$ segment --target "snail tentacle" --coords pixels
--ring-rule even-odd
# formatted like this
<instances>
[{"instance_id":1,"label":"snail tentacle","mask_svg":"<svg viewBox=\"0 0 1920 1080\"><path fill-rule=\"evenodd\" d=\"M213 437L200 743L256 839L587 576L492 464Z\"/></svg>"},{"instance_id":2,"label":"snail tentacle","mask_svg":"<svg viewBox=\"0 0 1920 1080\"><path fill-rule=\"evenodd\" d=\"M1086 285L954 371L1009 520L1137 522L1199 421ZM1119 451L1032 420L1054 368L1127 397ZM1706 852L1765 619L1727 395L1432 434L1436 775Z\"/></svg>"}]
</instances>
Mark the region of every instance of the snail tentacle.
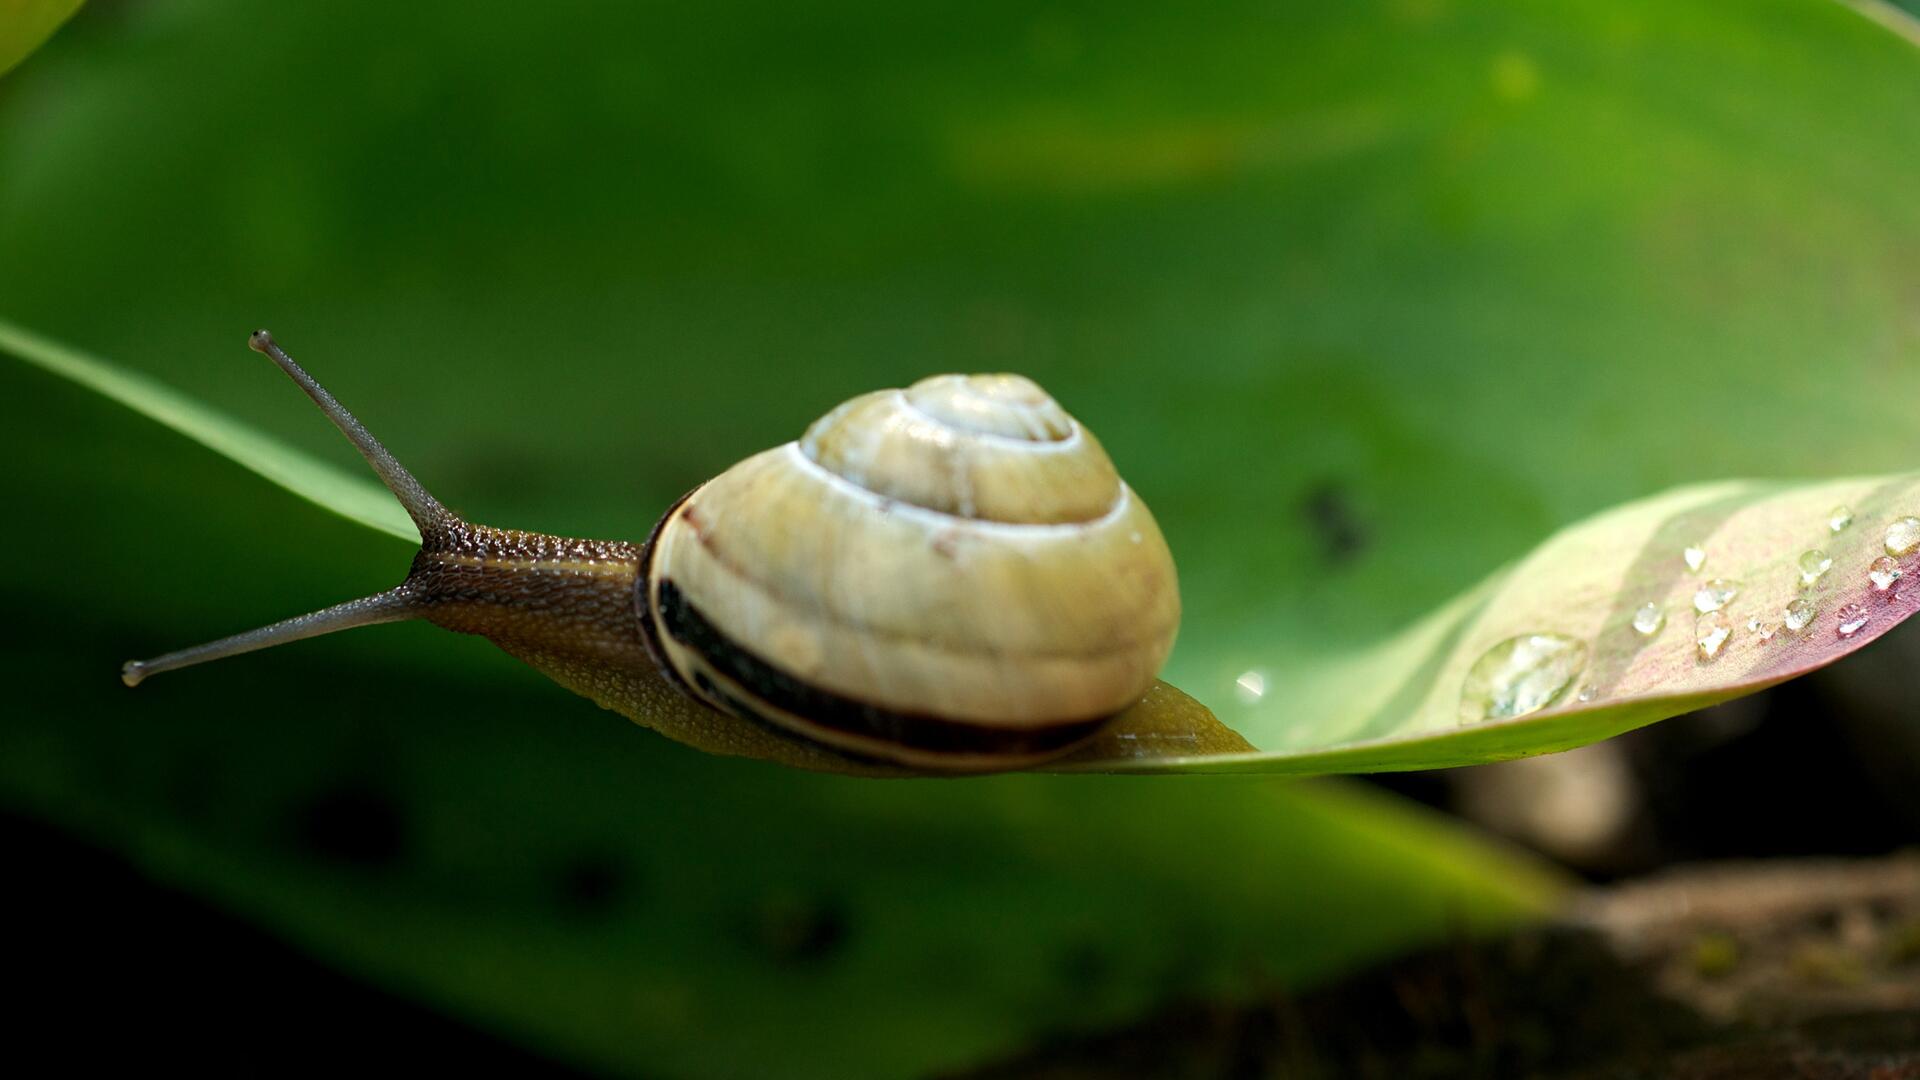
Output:
<instances>
[{"instance_id":1,"label":"snail tentacle","mask_svg":"<svg viewBox=\"0 0 1920 1080\"><path fill-rule=\"evenodd\" d=\"M361 453L378 476L398 500L425 537L447 528L459 520L431 495L425 488L364 425L288 355L264 328L249 336L249 347L273 360L315 403Z\"/></svg>"},{"instance_id":2,"label":"snail tentacle","mask_svg":"<svg viewBox=\"0 0 1920 1080\"><path fill-rule=\"evenodd\" d=\"M125 685L132 688L150 676L342 630L417 618L422 614L411 590L404 584L384 592L345 602L317 611L143 661L129 661L123 665L121 677Z\"/></svg>"}]
</instances>

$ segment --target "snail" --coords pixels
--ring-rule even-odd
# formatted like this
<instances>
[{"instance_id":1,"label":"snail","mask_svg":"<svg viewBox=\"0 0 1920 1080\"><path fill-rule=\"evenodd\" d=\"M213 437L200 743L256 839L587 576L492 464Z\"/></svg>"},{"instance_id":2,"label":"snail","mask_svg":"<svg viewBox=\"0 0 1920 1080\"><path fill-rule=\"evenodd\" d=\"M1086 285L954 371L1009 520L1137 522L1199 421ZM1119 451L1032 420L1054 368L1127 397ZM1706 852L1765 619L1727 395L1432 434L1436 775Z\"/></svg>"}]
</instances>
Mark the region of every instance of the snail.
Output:
<instances>
[{"instance_id":1,"label":"snail","mask_svg":"<svg viewBox=\"0 0 1920 1080\"><path fill-rule=\"evenodd\" d=\"M1152 691L1178 694L1155 680L1177 632L1181 606L1172 556L1148 508L1120 478L1100 443L1036 384L1020 375L944 375L852 398L814 422L799 439L748 458L674 502L641 542L575 539L471 524L448 510L263 329L248 341L289 375L352 442L416 524L423 541L402 584L383 592L122 668L128 687L155 674L348 628L412 619L487 638L574 691L697 746L846 771L848 763L909 772L966 773L1030 767L1081 748Z\"/></svg>"}]
</instances>

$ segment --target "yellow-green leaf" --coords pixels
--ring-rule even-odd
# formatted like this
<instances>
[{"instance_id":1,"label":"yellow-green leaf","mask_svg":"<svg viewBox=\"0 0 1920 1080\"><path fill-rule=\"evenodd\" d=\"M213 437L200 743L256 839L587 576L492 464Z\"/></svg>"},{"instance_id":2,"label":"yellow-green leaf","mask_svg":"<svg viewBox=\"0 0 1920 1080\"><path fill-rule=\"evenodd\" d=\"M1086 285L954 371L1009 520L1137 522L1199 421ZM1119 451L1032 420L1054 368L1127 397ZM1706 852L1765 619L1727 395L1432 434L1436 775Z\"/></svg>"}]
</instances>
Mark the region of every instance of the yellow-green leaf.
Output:
<instances>
[{"instance_id":1,"label":"yellow-green leaf","mask_svg":"<svg viewBox=\"0 0 1920 1080\"><path fill-rule=\"evenodd\" d=\"M0 0L0 76L31 53L80 7L83 0Z\"/></svg>"}]
</instances>

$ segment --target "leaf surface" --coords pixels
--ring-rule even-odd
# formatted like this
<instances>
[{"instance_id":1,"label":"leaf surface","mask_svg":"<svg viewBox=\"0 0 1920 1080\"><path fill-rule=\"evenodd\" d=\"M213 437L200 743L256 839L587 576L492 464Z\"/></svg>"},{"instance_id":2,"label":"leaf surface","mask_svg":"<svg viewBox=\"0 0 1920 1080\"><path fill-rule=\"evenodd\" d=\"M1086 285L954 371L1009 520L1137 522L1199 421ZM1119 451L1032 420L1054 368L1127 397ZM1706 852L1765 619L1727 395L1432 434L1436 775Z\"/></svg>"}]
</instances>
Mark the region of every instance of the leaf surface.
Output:
<instances>
[{"instance_id":1,"label":"leaf surface","mask_svg":"<svg viewBox=\"0 0 1920 1080\"><path fill-rule=\"evenodd\" d=\"M0 76L4 74L31 53L80 7L83 0L0 0Z\"/></svg>"},{"instance_id":2,"label":"leaf surface","mask_svg":"<svg viewBox=\"0 0 1920 1080\"><path fill-rule=\"evenodd\" d=\"M151 377L96 359L0 320L0 350L94 391L193 440L311 502L369 528L418 544L419 532L390 494L373 481L349 474L191 398Z\"/></svg>"},{"instance_id":3,"label":"leaf surface","mask_svg":"<svg viewBox=\"0 0 1920 1080\"><path fill-rule=\"evenodd\" d=\"M1278 736L1256 753L1162 762L1138 762L1136 767L1310 773L1443 768L1564 750L1767 687L1835 662L1897 627L1920 603L1920 476L1904 475L1812 483L1734 482L1690 487L1625 506L1563 530L1522 560L1373 653L1350 659L1337 684L1348 689L1344 700L1327 699L1298 736L1279 715L1254 728ZM1532 665L1516 659L1497 664L1510 689L1491 693L1471 672L1487 658L1514 655L1508 644L1545 635L1557 640L1557 649ZM1697 570L1688 563L1689 548L1705 558Z\"/></svg>"}]
</instances>

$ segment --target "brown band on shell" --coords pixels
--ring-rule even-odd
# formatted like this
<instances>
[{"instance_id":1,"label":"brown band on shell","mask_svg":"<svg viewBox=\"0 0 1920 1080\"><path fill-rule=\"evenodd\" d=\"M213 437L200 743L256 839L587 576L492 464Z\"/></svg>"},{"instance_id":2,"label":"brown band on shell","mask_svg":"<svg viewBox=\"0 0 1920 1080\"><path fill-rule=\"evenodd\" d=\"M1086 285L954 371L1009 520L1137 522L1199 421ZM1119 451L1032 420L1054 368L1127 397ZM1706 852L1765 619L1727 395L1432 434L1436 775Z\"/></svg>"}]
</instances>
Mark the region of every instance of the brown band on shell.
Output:
<instances>
[{"instance_id":1,"label":"brown band on shell","mask_svg":"<svg viewBox=\"0 0 1920 1080\"><path fill-rule=\"evenodd\" d=\"M864 755L839 747L832 747L810 740L791 728L778 724L738 697L728 693L703 672L696 672L693 677L701 697L695 698L705 704L711 703L729 714L751 724L772 736L789 743L806 747L813 752L863 766L898 769L900 764L880 758Z\"/></svg>"},{"instance_id":2,"label":"brown band on shell","mask_svg":"<svg viewBox=\"0 0 1920 1080\"><path fill-rule=\"evenodd\" d=\"M1111 715L1055 721L1020 729L993 726L929 714L900 711L850 698L808 683L780 670L725 635L692 604L670 578L658 582L659 628L702 658L714 669L765 703L820 727L858 737L932 753L1037 756L1063 751L1093 735L1111 719Z\"/></svg>"},{"instance_id":3,"label":"brown band on shell","mask_svg":"<svg viewBox=\"0 0 1920 1080\"><path fill-rule=\"evenodd\" d=\"M657 541L669 523L701 487L697 486L676 499L661 516L640 546L637 576L633 594L634 611L639 624L641 641L655 668L681 693L694 700L704 702L670 661L658 638L658 630L650 602L652 573Z\"/></svg>"}]
</instances>

